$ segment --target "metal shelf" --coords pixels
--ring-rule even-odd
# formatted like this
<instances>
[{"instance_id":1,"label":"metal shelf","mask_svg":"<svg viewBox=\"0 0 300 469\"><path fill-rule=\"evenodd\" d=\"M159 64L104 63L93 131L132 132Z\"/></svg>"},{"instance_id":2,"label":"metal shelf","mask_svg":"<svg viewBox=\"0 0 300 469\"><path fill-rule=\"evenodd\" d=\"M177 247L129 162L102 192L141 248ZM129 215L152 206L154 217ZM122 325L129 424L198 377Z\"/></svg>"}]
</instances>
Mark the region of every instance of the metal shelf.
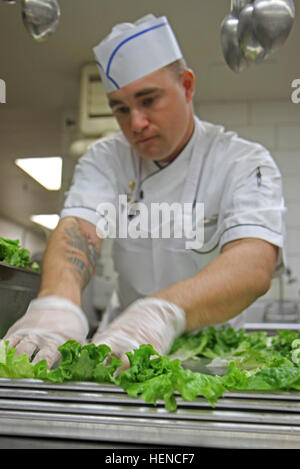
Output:
<instances>
[{"instance_id":1,"label":"metal shelf","mask_svg":"<svg viewBox=\"0 0 300 469\"><path fill-rule=\"evenodd\" d=\"M139 399L131 398L120 388L92 383L68 383L62 384L41 382L37 380L16 380L0 379L0 435L13 437L44 438L54 438L63 440L95 441L100 444L116 442L125 444L179 446L230 448L300 448L300 393L226 393L213 409L201 396L193 402L185 402L178 396L178 408L176 412L168 412L161 401L156 407Z\"/></svg>"}]
</instances>

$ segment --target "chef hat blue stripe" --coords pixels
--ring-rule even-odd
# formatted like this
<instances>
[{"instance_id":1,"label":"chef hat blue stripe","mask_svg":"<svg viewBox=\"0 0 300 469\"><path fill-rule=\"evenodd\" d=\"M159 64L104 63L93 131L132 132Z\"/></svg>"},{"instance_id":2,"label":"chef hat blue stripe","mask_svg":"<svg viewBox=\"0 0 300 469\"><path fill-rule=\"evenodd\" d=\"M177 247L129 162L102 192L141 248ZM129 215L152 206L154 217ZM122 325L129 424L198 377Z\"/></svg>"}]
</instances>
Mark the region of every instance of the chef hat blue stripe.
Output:
<instances>
[{"instance_id":1,"label":"chef hat blue stripe","mask_svg":"<svg viewBox=\"0 0 300 469\"><path fill-rule=\"evenodd\" d=\"M99 61L97 60L96 59L96 64L104 71L103 67Z\"/></svg>"},{"instance_id":2,"label":"chef hat blue stripe","mask_svg":"<svg viewBox=\"0 0 300 469\"><path fill-rule=\"evenodd\" d=\"M166 22L159 24L150 28L148 28L127 38L120 43L114 50L111 55L108 62L106 73L107 78L119 89L121 89L109 74L110 68L114 57L120 48L126 43L131 40L152 30L165 26L169 24Z\"/></svg>"},{"instance_id":3,"label":"chef hat blue stripe","mask_svg":"<svg viewBox=\"0 0 300 469\"><path fill-rule=\"evenodd\" d=\"M107 78L114 84L114 85L117 89L121 89L120 88L116 82L110 77ZM105 73L104 69L100 62L96 60L96 63L101 70Z\"/></svg>"},{"instance_id":4,"label":"chef hat blue stripe","mask_svg":"<svg viewBox=\"0 0 300 469\"><path fill-rule=\"evenodd\" d=\"M153 14L149 14L134 23L122 23L113 27L111 33L94 48L94 52L104 87L106 92L110 93L123 87L135 81L140 78L164 67L182 57L182 53L172 30L166 17L157 18Z\"/></svg>"}]
</instances>

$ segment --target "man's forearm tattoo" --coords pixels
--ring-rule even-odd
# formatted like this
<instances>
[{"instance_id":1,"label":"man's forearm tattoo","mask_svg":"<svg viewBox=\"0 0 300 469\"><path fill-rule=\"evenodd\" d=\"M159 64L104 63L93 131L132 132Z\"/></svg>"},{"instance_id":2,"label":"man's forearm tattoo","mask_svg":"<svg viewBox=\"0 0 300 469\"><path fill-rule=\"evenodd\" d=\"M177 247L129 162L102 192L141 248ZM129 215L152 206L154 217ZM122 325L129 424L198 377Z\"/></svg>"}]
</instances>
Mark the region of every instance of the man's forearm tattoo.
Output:
<instances>
[{"instance_id":1,"label":"man's forearm tattoo","mask_svg":"<svg viewBox=\"0 0 300 469\"><path fill-rule=\"evenodd\" d=\"M76 224L64 228L65 238L67 246L66 253L68 262L76 267L75 274L81 286L84 287L90 279L93 273L99 253L99 243L96 242L96 234L94 239L82 229L80 221L76 219Z\"/></svg>"}]
</instances>

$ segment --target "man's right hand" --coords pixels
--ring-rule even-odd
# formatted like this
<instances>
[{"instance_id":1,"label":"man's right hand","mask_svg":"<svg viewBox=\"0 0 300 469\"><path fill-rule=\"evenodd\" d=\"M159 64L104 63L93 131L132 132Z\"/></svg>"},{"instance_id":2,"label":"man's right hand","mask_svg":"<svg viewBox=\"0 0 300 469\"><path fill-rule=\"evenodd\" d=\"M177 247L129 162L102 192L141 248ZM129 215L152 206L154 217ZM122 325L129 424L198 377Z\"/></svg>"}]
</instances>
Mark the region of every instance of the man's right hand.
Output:
<instances>
[{"instance_id":1,"label":"man's right hand","mask_svg":"<svg viewBox=\"0 0 300 469\"><path fill-rule=\"evenodd\" d=\"M3 340L9 340L9 347L15 347L18 353L22 353L26 354L31 358L34 356L33 364L45 358L50 369L60 357L58 347L71 338L81 343L85 343L89 328L87 320L82 310L75 304L67 299L56 296L48 296L33 300L30 304L26 312L8 331Z\"/></svg>"}]
</instances>

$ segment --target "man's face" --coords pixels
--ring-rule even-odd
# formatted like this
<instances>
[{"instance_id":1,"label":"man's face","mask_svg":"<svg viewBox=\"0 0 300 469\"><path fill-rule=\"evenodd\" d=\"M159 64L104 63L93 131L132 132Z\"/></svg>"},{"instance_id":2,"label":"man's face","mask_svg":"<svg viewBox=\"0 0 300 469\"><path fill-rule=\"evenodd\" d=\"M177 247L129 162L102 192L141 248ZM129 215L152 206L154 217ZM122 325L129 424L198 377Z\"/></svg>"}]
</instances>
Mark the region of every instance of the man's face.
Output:
<instances>
[{"instance_id":1,"label":"man's face","mask_svg":"<svg viewBox=\"0 0 300 469\"><path fill-rule=\"evenodd\" d=\"M184 71L181 77L176 77L170 69L164 68L138 80L108 95L109 103L123 133L131 145L142 157L156 161L170 161L176 157L187 143L193 131L194 123L192 101L194 89L194 74L188 70Z\"/></svg>"}]
</instances>

